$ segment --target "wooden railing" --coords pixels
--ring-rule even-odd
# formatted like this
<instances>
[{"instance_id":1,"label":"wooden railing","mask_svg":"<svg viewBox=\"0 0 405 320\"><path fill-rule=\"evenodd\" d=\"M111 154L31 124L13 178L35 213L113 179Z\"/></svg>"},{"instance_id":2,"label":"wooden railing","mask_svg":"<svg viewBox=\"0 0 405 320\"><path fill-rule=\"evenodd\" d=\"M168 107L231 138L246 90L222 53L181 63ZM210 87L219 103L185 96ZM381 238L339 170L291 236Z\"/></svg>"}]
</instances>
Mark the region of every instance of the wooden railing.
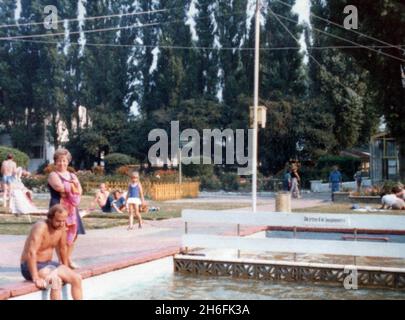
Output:
<instances>
[{"instance_id":1,"label":"wooden railing","mask_svg":"<svg viewBox=\"0 0 405 320\"><path fill-rule=\"evenodd\" d=\"M145 197L149 198L156 201L173 200L184 198L197 198L199 194L200 182L186 182L181 184L175 183L154 183L147 181L143 181L142 185ZM126 191L128 187L128 182L114 181L116 182L105 182L106 186L112 191L118 189L122 191ZM83 184L84 190L87 193L91 193L98 189L100 184L99 182L87 182Z\"/></svg>"}]
</instances>

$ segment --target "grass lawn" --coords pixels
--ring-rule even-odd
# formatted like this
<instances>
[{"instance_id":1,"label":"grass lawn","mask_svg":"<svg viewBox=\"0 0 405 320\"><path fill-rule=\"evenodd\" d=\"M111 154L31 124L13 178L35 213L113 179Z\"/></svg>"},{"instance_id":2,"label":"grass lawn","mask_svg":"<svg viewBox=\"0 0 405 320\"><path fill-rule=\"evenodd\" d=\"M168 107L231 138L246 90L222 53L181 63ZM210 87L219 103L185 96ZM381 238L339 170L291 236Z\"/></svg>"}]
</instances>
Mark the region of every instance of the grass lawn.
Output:
<instances>
[{"instance_id":1,"label":"grass lawn","mask_svg":"<svg viewBox=\"0 0 405 320\"><path fill-rule=\"evenodd\" d=\"M159 220L180 217L182 209L209 209L222 210L246 207L249 204L243 203L175 203L148 201L149 207L160 207L160 211L145 213L143 215L143 220ZM6 214L3 208L0 208L0 235L27 235L33 223L45 217L31 216L32 223L29 222L29 218L26 216L21 216L17 217L10 214ZM116 213L106 214L101 213L101 211L96 211L83 218L86 229L98 229L109 228L128 224L128 215ZM80 209L85 209L90 208L92 197L88 196L83 196L81 202ZM35 204L40 208L47 208L48 204L48 200L34 200Z\"/></svg>"}]
</instances>

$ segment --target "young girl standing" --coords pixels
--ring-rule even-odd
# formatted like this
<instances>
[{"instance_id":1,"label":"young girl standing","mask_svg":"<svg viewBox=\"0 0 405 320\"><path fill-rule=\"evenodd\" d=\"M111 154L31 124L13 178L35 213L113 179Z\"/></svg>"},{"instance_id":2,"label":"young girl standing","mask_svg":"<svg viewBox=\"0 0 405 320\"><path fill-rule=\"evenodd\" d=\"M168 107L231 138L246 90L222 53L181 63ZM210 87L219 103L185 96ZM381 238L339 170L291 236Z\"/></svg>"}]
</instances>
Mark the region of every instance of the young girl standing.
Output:
<instances>
[{"instance_id":1,"label":"young girl standing","mask_svg":"<svg viewBox=\"0 0 405 320\"><path fill-rule=\"evenodd\" d=\"M138 220L139 226L137 227L142 228L142 219L139 208L140 205L145 205L144 197L142 187L139 181L139 172L133 172L131 176L131 182L128 187L128 190L126 198L126 203L128 207L129 217L129 223L128 230L133 230L133 219L135 214Z\"/></svg>"}]
</instances>

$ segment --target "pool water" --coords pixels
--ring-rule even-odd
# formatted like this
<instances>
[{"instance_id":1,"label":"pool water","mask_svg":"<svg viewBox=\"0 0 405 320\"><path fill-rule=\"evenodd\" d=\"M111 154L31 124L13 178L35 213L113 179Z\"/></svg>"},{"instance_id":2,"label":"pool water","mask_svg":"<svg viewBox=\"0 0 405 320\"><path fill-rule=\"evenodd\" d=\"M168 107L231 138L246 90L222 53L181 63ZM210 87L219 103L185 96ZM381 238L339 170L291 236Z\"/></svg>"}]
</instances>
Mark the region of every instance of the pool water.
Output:
<instances>
[{"instance_id":1,"label":"pool water","mask_svg":"<svg viewBox=\"0 0 405 320\"><path fill-rule=\"evenodd\" d=\"M283 282L277 283L266 281L235 279L227 277L210 277L178 274L173 272L173 261L170 257L92 278L85 281L84 286L92 289L92 294L85 297L87 299L152 300L156 299L173 300L219 299L226 300L254 300L295 299L405 299L405 291L381 290L347 290L342 287L338 287L315 285L307 285Z\"/></svg>"}]
</instances>

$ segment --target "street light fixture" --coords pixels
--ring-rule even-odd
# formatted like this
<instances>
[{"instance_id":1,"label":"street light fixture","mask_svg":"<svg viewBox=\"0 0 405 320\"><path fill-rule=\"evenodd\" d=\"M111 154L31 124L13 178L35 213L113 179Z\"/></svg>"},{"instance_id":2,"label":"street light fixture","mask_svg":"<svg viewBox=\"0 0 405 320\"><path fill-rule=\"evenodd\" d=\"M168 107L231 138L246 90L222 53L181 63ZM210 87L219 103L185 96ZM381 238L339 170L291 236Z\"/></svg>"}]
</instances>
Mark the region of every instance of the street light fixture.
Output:
<instances>
[{"instance_id":1,"label":"street light fixture","mask_svg":"<svg viewBox=\"0 0 405 320\"><path fill-rule=\"evenodd\" d=\"M264 129L266 126L267 112L267 108L264 106L258 106L257 109L257 118L258 128L259 126ZM253 127L254 125L253 121L254 113L254 106L251 106L250 109L250 127L254 128Z\"/></svg>"}]
</instances>

